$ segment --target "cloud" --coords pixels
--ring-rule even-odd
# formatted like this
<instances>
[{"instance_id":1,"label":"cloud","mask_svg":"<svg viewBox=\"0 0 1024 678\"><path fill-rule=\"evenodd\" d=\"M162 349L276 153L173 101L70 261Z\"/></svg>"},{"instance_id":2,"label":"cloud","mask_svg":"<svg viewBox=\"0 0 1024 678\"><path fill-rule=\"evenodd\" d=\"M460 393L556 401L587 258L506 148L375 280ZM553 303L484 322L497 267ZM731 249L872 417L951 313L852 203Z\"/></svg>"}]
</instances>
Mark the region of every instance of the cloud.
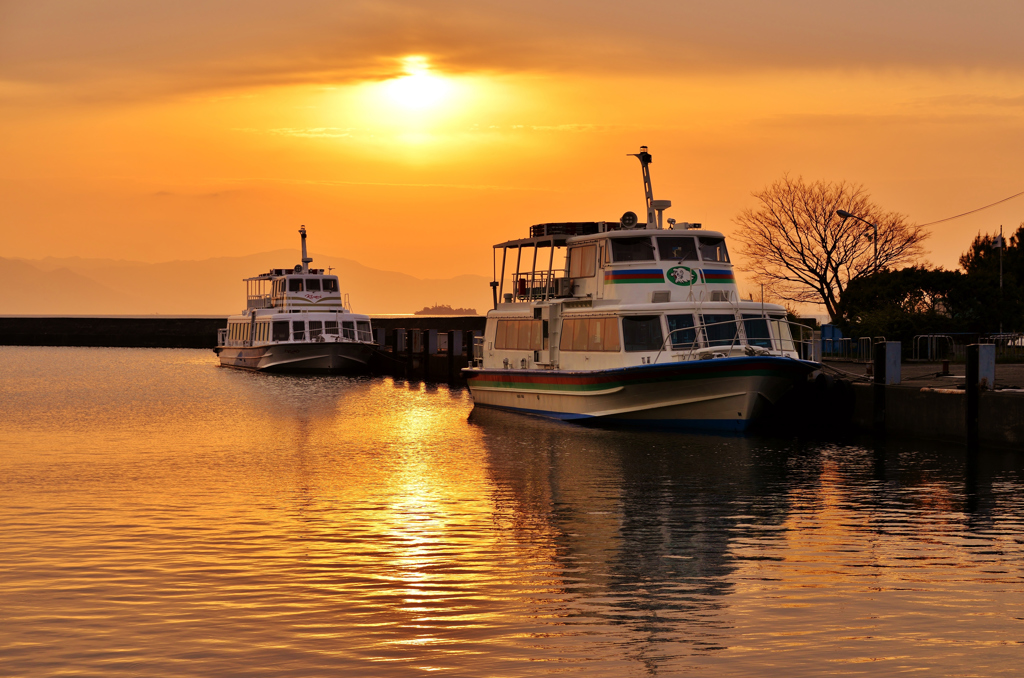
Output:
<instances>
[{"instance_id":1,"label":"cloud","mask_svg":"<svg viewBox=\"0 0 1024 678\"><path fill-rule=\"evenodd\" d=\"M0 97L30 96L15 87L41 86L65 96L96 100L131 99L184 92L305 83L339 83L384 79L400 74L402 55L424 54L447 72L528 72L590 74L667 75L774 69L984 69L1016 72L1024 67L1017 31L1024 22L1024 3L1014 0L965 3L954 0L869 0L853 5L806 0L635 1L585 0L475 0L290 0L180 0L174 3L152 3L133 0L8 0L0 5L0 82L8 82Z\"/></svg>"},{"instance_id":2,"label":"cloud","mask_svg":"<svg viewBox=\"0 0 1024 678\"><path fill-rule=\"evenodd\" d=\"M269 133L285 136L299 137L304 138L346 138L351 137L353 130L350 128L318 127L316 128L277 128L268 130Z\"/></svg>"}]
</instances>

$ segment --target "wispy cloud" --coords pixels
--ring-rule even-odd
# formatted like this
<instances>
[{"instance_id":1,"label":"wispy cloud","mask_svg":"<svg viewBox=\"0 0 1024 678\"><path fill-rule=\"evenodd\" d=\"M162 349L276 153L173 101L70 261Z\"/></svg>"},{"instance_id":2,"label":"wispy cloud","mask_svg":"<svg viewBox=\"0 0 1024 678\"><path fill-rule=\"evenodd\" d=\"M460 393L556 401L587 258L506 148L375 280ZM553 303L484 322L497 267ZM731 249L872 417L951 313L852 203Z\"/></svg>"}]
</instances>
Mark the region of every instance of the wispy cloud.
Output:
<instances>
[{"instance_id":1,"label":"wispy cloud","mask_svg":"<svg viewBox=\"0 0 1024 678\"><path fill-rule=\"evenodd\" d=\"M640 76L790 69L895 69L1021 71L1024 67L1024 52L1019 45L1019 27L1024 24L1024 5L1017 0L989 0L983 3L866 0L855 7L812 0L723 0L713 3L643 0L628 4L613 0L519 0L476 0L470 3L453 0L293 0L287 4L272 0L180 0L174 3L148 3L135 0L94 0L72 3L60 0L8 0L0 6L0 81L48 87L52 95L101 99L127 99L194 91L219 91L264 85L350 82L385 79L400 74L400 56L425 53L444 72L518 72ZM5 99L18 96L16 88L5 88Z\"/></svg>"},{"instance_id":2,"label":"wispy cloud","mask_svg":"<svg viewBox=\"0 0 1024 678\"><path fill-rule=\"evenodd\" d=\"M270 133L283 136L288 136L306 138L344 138L351 137L353 130L349 128L323 127L318 127L314 128L278 128L266 130Z\"/></svg>"}]
</instances>

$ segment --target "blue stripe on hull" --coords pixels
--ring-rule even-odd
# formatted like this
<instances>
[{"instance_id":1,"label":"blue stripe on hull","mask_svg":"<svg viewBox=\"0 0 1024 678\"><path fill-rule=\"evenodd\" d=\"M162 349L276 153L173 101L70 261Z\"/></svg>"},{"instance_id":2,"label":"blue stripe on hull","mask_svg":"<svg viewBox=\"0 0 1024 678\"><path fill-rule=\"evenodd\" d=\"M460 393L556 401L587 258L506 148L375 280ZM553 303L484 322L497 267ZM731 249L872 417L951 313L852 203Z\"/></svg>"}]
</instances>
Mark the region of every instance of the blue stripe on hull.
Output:
<instances>
[{"instance_id":1,"label":"blue stripe on hull","mask_svg":"<svg viewBox=\"0 0 1024 678\"><path fill-rule=\"evenodd\" d=\"M591 415L524 408L516 408L490 404L476 403L475 407L488 408L555 419L583 425L593 425L612 428L642 428L652 430L697 430L738 433L745 432L751 425L751 419L631 419L607 417L596 417Z\"/></svg>"}]
</instances>

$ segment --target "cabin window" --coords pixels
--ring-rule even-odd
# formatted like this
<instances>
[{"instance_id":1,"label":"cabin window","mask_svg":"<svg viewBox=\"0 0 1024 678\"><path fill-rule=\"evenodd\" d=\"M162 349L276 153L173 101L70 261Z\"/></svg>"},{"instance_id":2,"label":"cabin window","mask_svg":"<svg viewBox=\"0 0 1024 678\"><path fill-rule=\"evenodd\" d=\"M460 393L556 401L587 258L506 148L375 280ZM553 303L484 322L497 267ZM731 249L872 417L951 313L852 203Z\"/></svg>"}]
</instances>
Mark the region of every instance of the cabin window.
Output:
<instances>
[{"instance_id":1,"label":"cabin window","mask_svg":"<svg viewBox=\"0 0 1024 678\"><path fill-rule=\"evenodd\" d=\"M686 237L674 236L672 237L657 237L656 240L658 245L659 257L662 261L698 261L696 242L694 237Z\"/></svg>"},{"instance_id":2,"label":"cabin window","mask_svg":"<svg viewBox=\"0 0 1024 678\"><path fill-rule=\"evenodd\" d=\"M293 340L298 341L305 341L305 321L292 321L292 330Z\"/></svg>"},{"instance_id":3,"label":"cabin window","mask_svg":"<svg viewBox=\"0 0 1024 678\"><path fill-rule=\"evenodd\" d=\"M791 328L785 316L779 316L771 315L771 328L773 333L778 339L779 343L778 348L784 351L796 351L796 345L793 339Z\"/></svg>"},{"instance_id":4,"label":"cabin window","mask_svg":"<svg viewBox=\"0 0 1024 678\"><path fill-rule=\"evenodd\" d=\"M569 254L569 277L574 278L593 277L596 272L596 245L588 245L570 249Z\"/></svg>"},{"instance_id":5,"label":"cabin window","mask_svg":"<svg viewBox=\"0 0 1024 678\"><path fill-rule=\"evenodd\" d=\"M339 335L338 322L336 321L324 321L325 329L325 334L332 335Z\"/></svg>"},{"instance_id":6,"label":"cabin window","mask_svg":"<svg viewBox=\"0 0 1024 678\"><path fill-rule=\"evenodd\" d=\"M671 338L671 344L674 349L691 349L697 344L697 332L695 325L693 314L686 314L684 315L667 315L668 326Z\"/></svg>"},{"instance_id":7,"label":"cabin window","mask_svg":"<svg viewBox=\"0 0 1024 678\"><path fill-rule=\"evenodd\" d=\"M309 329L310 339L315 339L321 336L323 332L322 325L322 321L312 321L312 319L309 323Z\"/></svg>"},{"instance_id":8,"label":"cabin window","mask_svg":"<svg viewBox=\"0 0 1024 678\"><path fill-rule=\"evenodd\" d=\"M320 279L311 278L305 280L306 291L310 291L319 292L321 288L321 283Z\"/></svg>"},{"instance_id":9,"label":"cabin window","mask_svg":"<svg viewBox=\"0 0 1024 678\"><path fill-rule=\"evenodd\" d=\"M288 341L289 337L289 326L288 321L275 321L273 324L273 341Z\"/></svg>"},{"instance_id":10,"label":"cabin window","mask_svg":"<svg viewBox=\"0 0 1024 678\"><path fill-rule=\"evenodd\" d=\"M544 346L543 327L543 320L498 320L495 339L495 348L503 350L542 350Z\"/></svg>"},{"instance_id":11,"label":"cabin window","mask_svg":"<svg viewBox=\"0 0 1024 678\"><path fill-rule=\"evenodd\" d=\"M324 292L338 292L338 283L337 279L333 278L327 278L322 281L323 285L322 286Z\"/></svg>"},{"instance_id":12,"label":"cabin window","mask_svg":"<svg viewBox=\"0 0 1024 678\"><path fill-rule=\"evenodd\" d=\"M300 278L288 278L288 292L303 292L303 280Z\"/></svg>"},{"instance_id":13,"label":"cabin window","mask_svg":"<svg viewBox=\"0 0 1024 678\"><path fill-rule=\"evenodd\" d=\"M372 339L370 324L368 321L357 321L357 330L361 340L368 341Z\"/></svg>"},{"instance_id":14,"label":"cabin window","mask_svg":"<svg viewBox=\"0 0 1024 678\"><path fill-rule=\"evenodd\" d=\"M342 332L344 338L354 340L355 338L355 329L353 321L342 321Z\"/></svg>"},{"instance_id":15,"label":"cabin window","mask_svg":"<svg viewBox=\"0 0 1024 678\"><path fill-rule=\"evenodd\" d=\"M663 344L661 320L660 316L623 316L622 321L623 342L626 352L649 351L657 351L661 349Z\"/></svg>"},{"instance_id":16,"label":"cabin window","mask_svg":"<svg viewBox=\"0 0 1024 678\"><path fill-rule=\"evenodd\" d=\"M731 314L705 314L702 317L706 339L709 346L728 346L733 344L737 336L737 325L735 316Z\"/></svg>"},{"instance_id":17,"label":"cabin window","mask_svg":"<svg viewBox=\"0 0 1024 678\"><path fill-rule=\"evenodd\" d=\"M703 261L714 262L729 263L730 261L726 248L724 238L706 237L699 238L700 246L700 253Z\"/></svg>"},{"instance_id":18,"label":"cabin window","mask_svg":"<svg viewBox=\"0 0 1024 678\"><path fill-rule=\"evenodd\" d=\"M654 261L654 251L650 237L635 237L633 238L614 238L610 240L611 244L612 260L616 262L647 261Z\"/></svg>"},{"instance_id":19,"label":"cabin window","mask_svg":"<svg viewBox=\"0 0 1024 678\"><path fill-rule=\"evenodd\" d=\"M769 349L772 348L767 319L761 316L744 314L743 317L744 329L746 334L747 344Z\"/></svg>"},{"instance_id":20,"label":"cabin window","mask_svg":"<svg viewBox=\"0 0 1024 678\"><path fill-rule=\"evenodd\" d=\"M621 346L619 334L618 319L614 317L602 317L598 318L587 318L567 319L563 320L560 350L569 351L589 351L618 352Z\"/></svg>"}]
</instances>

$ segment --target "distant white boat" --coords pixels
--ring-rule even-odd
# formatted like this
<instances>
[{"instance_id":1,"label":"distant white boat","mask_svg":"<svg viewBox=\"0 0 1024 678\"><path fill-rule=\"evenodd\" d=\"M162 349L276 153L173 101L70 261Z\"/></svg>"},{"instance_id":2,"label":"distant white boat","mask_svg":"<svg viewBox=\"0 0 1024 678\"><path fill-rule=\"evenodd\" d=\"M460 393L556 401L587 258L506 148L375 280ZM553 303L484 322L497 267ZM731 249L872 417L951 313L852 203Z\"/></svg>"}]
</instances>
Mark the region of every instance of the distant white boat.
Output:
<instances>
[{"instance_id":1,"label":"distant white boat","mask_svg":"<svg viewBox=\"0 0 1024 678\"><path fill-rule=\"evenodd\" d=\"M311 269L306 247L306 230L300 227L302 263L291 269L272 269L267 273L247 279L247 308L240 314L229 317L227 328L219 331L217 352L222 366L262 371L291 371L341 373L365 372L375 346L369 316L351 313L347 300L341 297L337 275L325 275L324 269Z\"/></svg>"},{"instance_id":2,"label":"distant white boat","mask_svg":"<svg viewBox=\"0 0 1024 678\"><path fill-rule=\"evenodd\" d=\"M627 211L619 221L552 223L531 226L530 237L494 245L496 256L500 249L500 276L494 283L494 309L488 312L485 335L475 348L475 364L463 371L476 404L577 421L600 420L743 431L766 407L821 365L809 360L810 329L789 324L784 306L740 300L724 234L670 219L663 229L662 214L672 202L653 199L649 170L651 155L642 146L640 154L647 205L647 223L640 223L636 214Z\"/></svg>"}]
</instances>

